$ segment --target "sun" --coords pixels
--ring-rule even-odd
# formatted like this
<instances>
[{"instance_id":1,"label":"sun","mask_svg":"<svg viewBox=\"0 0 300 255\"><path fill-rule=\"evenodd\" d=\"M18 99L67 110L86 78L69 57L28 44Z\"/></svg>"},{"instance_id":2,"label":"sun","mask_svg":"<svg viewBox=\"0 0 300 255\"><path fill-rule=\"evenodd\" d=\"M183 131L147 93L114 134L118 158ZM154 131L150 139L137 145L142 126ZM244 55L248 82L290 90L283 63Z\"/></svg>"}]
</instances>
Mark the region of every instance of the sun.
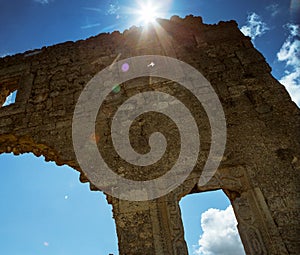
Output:
<instances>
[{"instance_id":1,"label":"sun","mask_svg":"<svg viewBox=\"0 0 300 255\"><path fill-rule=\"evenodd\" d=\"M159 24L155 23L157 18L165 18L169 15L168 12L172 2L172 0L163 0L159 1L149 0L136 0L131 2L133 4L128 7L126 12L132 16L133 18L133 24L139 26L147 27L150 23L151 24L155 26Z\"/></svg>"},{"instance_id":2,"label":"sun","mask_svg":"<svg viewBox=\"0 0 300 255\"><path fill-rule=\"evenodd\" d=\"M154 23L156 19L159 15L158 8L159 10L158 6L155 6L152 2L148 1L148 2L139 3L139 9L137 9L138 21L138 23L142 23L143 25L147 25L150 23Z\"/></svg>"},{"instance_id":3,"label":"sun","mask_svg":"<svg viewBox=\"0 0 300 255\"><path fill-rule=\"evenodd\" d=\"M149 3L148 3L145 5L141 6L141 9L139 10L140 18L142 22L147 24L150 23L154 22L158 15L157 11L155 7Z\"/></svg>"}]
</instances>

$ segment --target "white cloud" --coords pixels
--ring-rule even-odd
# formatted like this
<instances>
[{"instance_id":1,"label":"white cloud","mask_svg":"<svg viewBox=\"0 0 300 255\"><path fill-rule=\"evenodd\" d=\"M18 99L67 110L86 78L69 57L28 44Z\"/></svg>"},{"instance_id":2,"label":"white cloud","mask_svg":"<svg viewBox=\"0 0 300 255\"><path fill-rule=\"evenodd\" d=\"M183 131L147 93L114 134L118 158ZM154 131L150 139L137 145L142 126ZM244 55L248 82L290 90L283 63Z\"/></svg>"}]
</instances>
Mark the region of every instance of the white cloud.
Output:
<instances>
[{"instance_id":1,"label":"white cloud","mask_svg":"<svg viewBox=\"0 0 300 255\"><path fill-rule=\"evenodd\" d=\"M287 66L295 66L300 64L299 59L300 41L296 39L296 40L291 39L293 38L288 38L284 43L281 48L279 52L277 53L277 57L279 61L285 61Z\"/></svg>"},{"instance_id":2,"label":"white cloud","mask_svg":"<svg viewBox=\"0 0 300 255\"><path fill-rule=\"evenodd\" d=\"M290 34L286 40L277 54L278 61L285 62L286 66L285 74L279 80L286 88L290 95L293 101L300 107L300 41L297 37L299 30L299 25L289 24L286 27L290 30Z\"/></svg>"},{"instance_id":3,"label":"white cloud","mask_svg":"<svg viewBox=\"0 0 300 255\"><path fill-rule=\"evenodd\" d=\"M271 16L274 17L280 12L279 9L279 4L277 3L273 3L275 4L270 4L270 5L266 7L266 10L270 12Z\"/></svg>"},{"instance_id":4,"label":"white cloud","mask_svg":"<svg viewBox=\"0 0 300 255\"><path fill-rule=\"evenodd\" d=\"M5 58L3 57L14 55L11 53L0 53L0 58Z\"/></svg>"},{"instance_id":5,"label":"white cloud","mask_svg":"<svg viewBox=\"0 0 300 255\"><path fill-rule=\"evenodd\" d=\"M81 29L87 29L97 27L101 25L101 23L92 23L94 24L90 24L83 26L81 26Z\"/></svg>"},{"instance_id":6,"label":"white cloud","mask_svg":"<svg viewBox=\"0 0 300 255\"><path fill-rule=\"evenodd\" d=\"M51 1L49 0L33 0L36 2L43 4L47 4Z\"/></svg>"},{"instance_id":7,"label":"white cloud","mask_svg":"<svg viewBox=\"0 0 300 255\"><path fill-rule=\"evenodd\" d=\"M298 36L299 34L299 25L293 24L287 24L287 28L290 30L291 36Z\"/></svg>"},{"instance_id":8,"label":"white cloud","mask_svg":"<svg viewBox=\"0 0 300 255\"><path fill-rule=\"evenodd\" d=\"M290 95L293 101L300 107L300 68L299 68L292 72L287 72L287 74L280 79L279 82L283 84L286 88Z\"/></svg>"},{"instance_id":9,"label":"white cloud","mask_svg":"<svg viewBox=\"0 0 300 255\"><path fill-rule=\"evenodd\" d=\"M93 11L101 13L102 11L102 9L89 7L84 7L83 9L91 11Z\"/></svg>"},{"instance_id":10,"label":"white cloud","mask_svg":"<svg viewBox=\"0 0 300 255\"><path fill-rule=\"evenodd\" d=\"M199 241L199 245L193 254L202 255L241 255L245 254L238 232L237 227L237 222L231 205L224 210L215 209L211 208L209 209L201 215L201 225L203 233L200 237Z\"/></svg>"},{"instance_id":11,"label":"white cloud","mask_svg":"<svg viewBox=\"0 0 300 255\"><path fill-rule=\"evenodd\" d=\"M112 15L116 14L120 8L120 5L119 7L118 2L117 2L113 4L110 4L108 10L107 9L107 14Z\"/></svg>"},{"instance_id":12,"label":"white cloud","mask_svg":"<svg viewBox=\"0 0 300 255\"><path fill-rule=\"evenodd\" d=\"M256 13L252 13L248 15L247 20L247 24L240 29L243 34L252 38L252 40L255 40L255 38L261 36L266 33L269 29L266 23L262 21L261 17L257 14Z\"/></svg>"}]
</instances>

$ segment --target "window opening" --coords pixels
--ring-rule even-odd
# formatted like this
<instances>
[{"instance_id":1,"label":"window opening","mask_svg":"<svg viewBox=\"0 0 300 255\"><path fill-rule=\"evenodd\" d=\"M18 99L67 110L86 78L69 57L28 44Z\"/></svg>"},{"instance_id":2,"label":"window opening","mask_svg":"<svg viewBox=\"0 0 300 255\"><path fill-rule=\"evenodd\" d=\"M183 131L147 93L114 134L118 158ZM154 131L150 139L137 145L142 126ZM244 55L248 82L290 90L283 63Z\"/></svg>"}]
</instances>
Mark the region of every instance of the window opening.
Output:
<instances>
[{"instance_id":1,"label":"window opening","mask_svg":"<svg viewBox=\"0 0 300 255\"><path fill-rule=\"evenodd\" d=\"M6 99L3 105L3 106L7 106L15 103L16 96L17 92L17 90L16 90L11 93L9 95Z\"/></svg>"},{"instance_id":2,"label":"window opening","mask_svg":"<svg viewBox=\"0 0 300 255\"><path fill-rule=\"evenodd\" d=\"M19 82L20 78L19 76L17 77L13 77L0 82L0 107L2 107L14 104L16 102L16 98L19 86Z\"/></svg>"}]
</instances>

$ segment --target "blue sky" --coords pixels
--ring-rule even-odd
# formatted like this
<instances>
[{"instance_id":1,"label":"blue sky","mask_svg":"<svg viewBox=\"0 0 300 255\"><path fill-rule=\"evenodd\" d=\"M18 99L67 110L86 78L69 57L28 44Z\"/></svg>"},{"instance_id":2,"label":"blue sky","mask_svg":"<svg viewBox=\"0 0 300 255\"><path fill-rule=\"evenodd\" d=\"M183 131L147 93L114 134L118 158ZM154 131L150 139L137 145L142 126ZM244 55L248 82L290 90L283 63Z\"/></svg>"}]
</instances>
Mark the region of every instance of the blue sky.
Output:
<instances>
[{"instance_id":1,"label":"blue sky","mask_svg":"<svg viewBox=\"0 0 300 255\"><path fill-rule=\"evenodd\" d=\"M79 183L77 173L67 167L58 167L53 163L45 163L42 157L38 158L28 154L17 157L3 153L0 157L0 172L2 183L0 187L1 202L0 219L0 254L14 255L55 254L73 255L90 254L118 254L115 227L112 219L111 206L107 205L105 198L102 194L89 191L88 185ZM66 41L84 39L102 32L121 31L133 25L142 25L137 9L136 1L122 0L100 1L90 0L0 0L0 57ZM183 16L190 14L202 16L205 23L216 23L221 20L236 20L242 32L251 37L256 47L266 58L272 69L272 74L285 85L294 101L300 106L300 70L299 51L300 47L299 28L300 4L299 0L255 0L251 1L231 0L167 0L152 2L161 17L169 18L173 15ZM230 207L226 209L230 203L221 192L210 192L210 193L192 195L183 199L181 205L187 240L191 254L212 255L218 254L218 247L226 247L226 254L242 254L238 241L232 244L228 242L228 229L234 229L235 221ZM215 228L222 228L218 235L211 231ZM233 240L239 240L234 233ZM206 240L214 241L208 244Z\"/></svg>"}]
</instances>

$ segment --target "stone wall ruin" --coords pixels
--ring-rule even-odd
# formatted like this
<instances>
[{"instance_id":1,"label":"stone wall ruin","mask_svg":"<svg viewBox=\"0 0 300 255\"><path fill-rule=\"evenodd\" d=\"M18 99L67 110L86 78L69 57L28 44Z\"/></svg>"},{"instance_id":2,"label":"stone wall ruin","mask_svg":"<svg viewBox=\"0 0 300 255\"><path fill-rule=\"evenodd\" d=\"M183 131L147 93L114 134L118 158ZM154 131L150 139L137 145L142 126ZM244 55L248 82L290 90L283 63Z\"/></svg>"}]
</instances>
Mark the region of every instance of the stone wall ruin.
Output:
<instances>
[{"instance_id":1,"label":"stone wall ruin","mask_svg":"<svg viewBox=\"0 0 300 255\"><path fill-rule=\"evenodd\" d=\"M18 90L15 104L0 108L0 153L11 153L18 154L32 152L37 156L44 155L47 161L54 161L59 165L67 164L81 173L80 181L89 182L76 160L72 143L72 121L75 104L87 82L97 73L117 60L140 55L160 55L174 57L189 64L198 70L209 80L219 97L225 113L227 125L227 146L220 166L214 177L205 186L197 187L197 181L210 147L210 131L206 114L193 96L172 81L143 77L120 85L120 91L109 95L99 114L96 126L99 148L104 157L117 173L133 179L155 178L168 170L178 155L178 131L172 122L163 116L154 114L140 117L132 124L131 137L132 146L140 153L145 153L149 148L147 143L149 135L158 129L166 135L169 144L165 155L156 165L143 168L132 168L121 161L113 148L110 135L110 121L118 106L128 98L143 91L161 91L173 95L185 104L192 112L201 131L201 150L197 164L193 172L185 182L168 195L154 200L141 202L123 201L107 195L107 201L113 205L114 218L116 222L120 254L159 254L182 255L187 253L179 205L179 201L183 196L193 193L222 189L230 199L237 219L239 232L247 254L299 254L299 201L300 111L290 98L284 87L270 74L271 70L264 58L253 46L249 38L242 34L234 21L222 22L216 25L203 24L201 18L189 16L183 19L175 16L169 20L158 20L159 26L145 30L134 27L121 33L117 32L101 34L88 39L75 42L68 42L0 59L0 106L12 91ZM91 182L91 190L98 190Z\"/></svg>"}]
</instances>

